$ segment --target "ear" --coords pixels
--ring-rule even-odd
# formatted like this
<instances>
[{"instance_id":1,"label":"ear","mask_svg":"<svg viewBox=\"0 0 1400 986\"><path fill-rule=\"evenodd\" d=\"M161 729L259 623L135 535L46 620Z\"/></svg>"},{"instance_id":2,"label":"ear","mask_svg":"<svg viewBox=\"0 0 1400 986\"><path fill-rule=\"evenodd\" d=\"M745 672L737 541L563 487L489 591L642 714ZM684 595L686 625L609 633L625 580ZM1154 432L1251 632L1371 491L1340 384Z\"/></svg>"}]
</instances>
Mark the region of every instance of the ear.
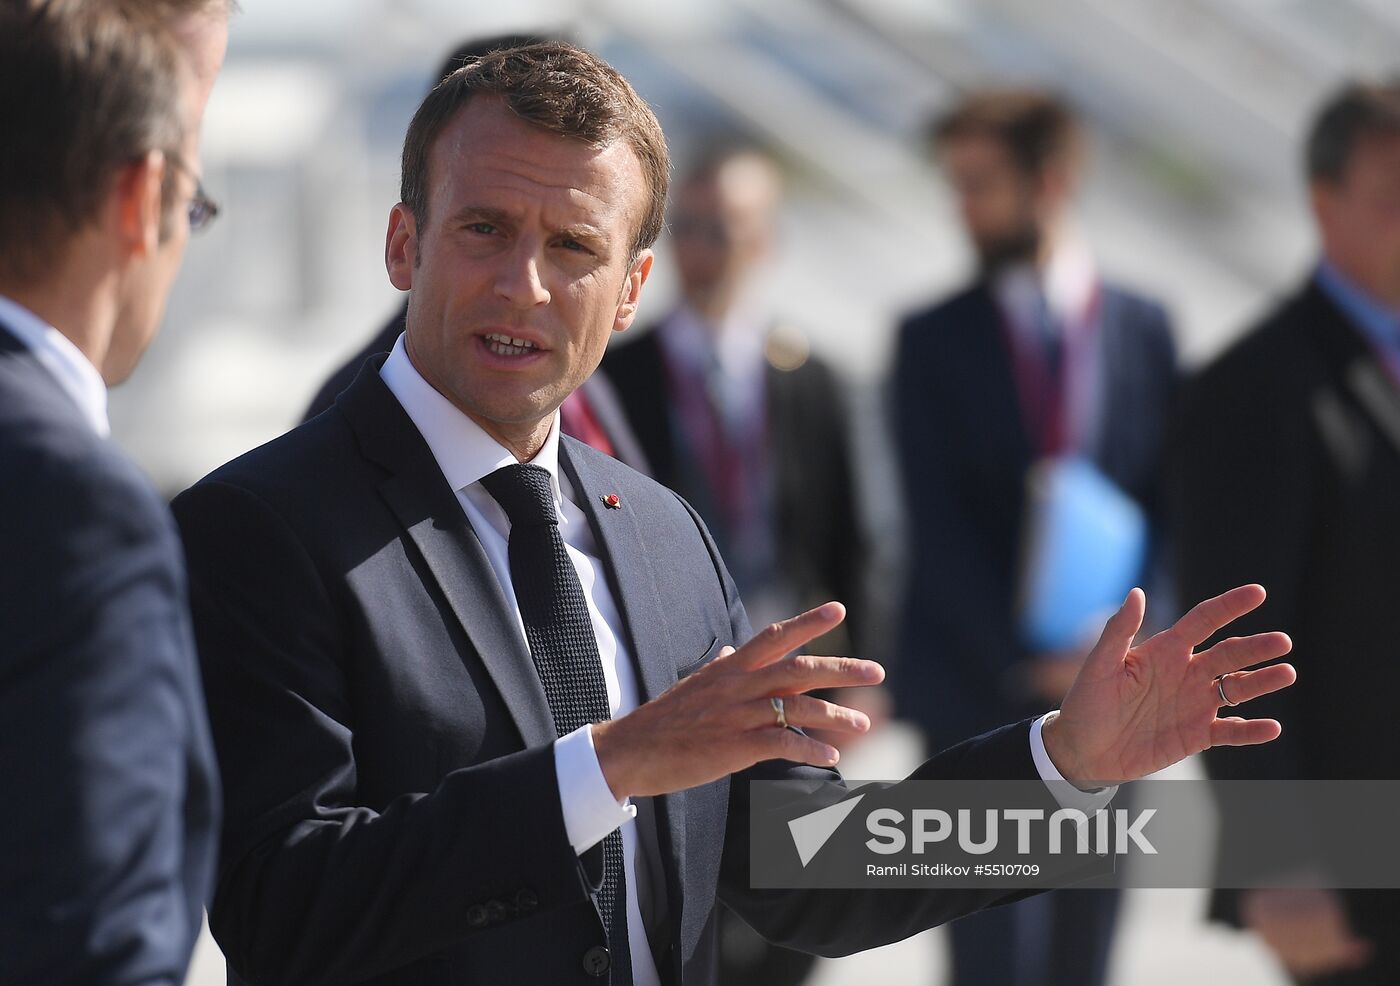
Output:
<instances>
[{"instance_id":1,"label":"ear","mask_svg":"<svg viewBox=\"0 0 1400 986\"><path fill-rule=\"evenodd\" d=\"M1325 229L1331 222L1337 199L1337 188L1334 183L1323 179L1310 181L1308 189L1310 206L1319 226Z\"/></svg>"},{"instance_id":2,"label":"ear","mask_svg":"<svg viewBox=\"0 0 1400 986\"><path fill-rule=\"evenodd\" d=\"M109 194L109 213L125 254L130 257L145 257L154 253L160 242L162 187L166 171L166 163L162 151L151 151L119 170Z\"/></svg>"},{"instance_id":3,"label":"ear","mask_svg":"<svg viewBox=\"0 0 1400 986\"><path fill-rule=\"evenodd\" d=\"M647 280L653 265L654 255L653 250L647 249L641 252L633 263L626 278L613 325L614 331L621 332L629 328L635 320L643 287Z\"/></svg>"},{"instance_id":4,"label":"ear","mask_svg":"<svg viewBox=\"0 0 1400 986\"><path fill-rule=\"evenodd\" d=\"M386 269L392 284L401 291L411 291L418 254L418 242L415 219L411 209L403 203L397 203L391 211L386 238L385 257Z\"/></svg>"}]
</instances>

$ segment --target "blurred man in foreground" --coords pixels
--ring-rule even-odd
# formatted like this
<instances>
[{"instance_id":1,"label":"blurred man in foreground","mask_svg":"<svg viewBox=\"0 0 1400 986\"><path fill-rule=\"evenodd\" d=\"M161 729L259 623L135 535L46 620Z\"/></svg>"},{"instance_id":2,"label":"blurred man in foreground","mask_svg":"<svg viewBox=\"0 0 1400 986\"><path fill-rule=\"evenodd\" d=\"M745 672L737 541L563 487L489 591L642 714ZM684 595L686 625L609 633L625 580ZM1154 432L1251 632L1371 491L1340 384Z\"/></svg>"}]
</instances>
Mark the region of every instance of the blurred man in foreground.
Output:
<instances>
[{"instance_id":1,"label":"blurred man in foreground","mask_svg":"<svg viewBox=\"0 0 1400 986\"><path fill-rule=\"evenodd\" d=\"M1400 686L1400 665L1395 656L1394 588L1400 567L1400 123L1400 82L1349 85L1322 107L1308 138L1305 164L1323 256L1296 291L1193 382L1174 436L1173 497L1181 593L1209 592L1242 577L1269 582L1270 604L1245 622L1246 627L1276 621L1293 631L1303 653L1322 659L1321 646L1348 659L1311 667L1307 689L1268 701L1290 724L1285 741L1248 760L1215 750L1206 759L1211 774L1217 778L1386 779L1400 778L1400 740L1393 725L1393 697ZM1257 930L1299 982L1357 985L1400 981L1400 891L1311 890L1217 892L1212 914ZM1231 856L1252 837L1232 827L1224 818L1220 852ZM1314 883L1319 875L1301 858L1294 871L1271 876Z\"/></svg>"},{"instance_id":2,"label":"blurred man in foreground","mask_svg":"<svg viewBox=\"0 0 1400 986\"><path fill-rule=\"evenodd\" d=\"M1176 375L1173 339L1162 306L1104 281L1095 260L1072 226L1070 212L1084 162L1084 136L1070 109L1050 95L1029 89L976 93L936 122L933 137L980 265L972 285L905 321L901 328L894 371L896 434L913 537L896 705L925 731L932 746L1058 705L1102 624L1098 611L1059 639L1045 640L1023 625L1032 582L1025 568L1041 550L1036 540L1051 508L1031 493L1065 463L1094 470L1154 536L1160 529L1157 497L1168 406ZM952 927L954 983L1098 985L1105 975L1118 894L1105 890L1051 894L963 921ZM1128 561L1127 583L1108 593L1112 600L1149 574L1149 565ZM1069 570L1050 576L1057 582L1081 580L1085 573ZM1077 539L1075 554L1092 558L1097 546Z\"/></svg>"},{"instance_id":3,"label":"blurred man in foreground","mask_svg":"<svg viewBox=\"0 0 1400 986\"><path fill-rule=\"evenodd\" d=\"M193 609L224 784L227 820L211 926L240 982L715 984L716 907L724 903L772 941L816 953L845 953L898 939L1009 895L996 887L911 893L761 890L750 882L749 779L792 779L833 800L844 795L835 749L789 726L862 733L866 716L807 695L813 688L877 684L883 669L867 660L787 655L840 623L844 608L833 602L755 635L707 527L676 494L559 431L559 406L598 366L610 336L634 322L664 216L669 168L664 138L653 113L611 66L571 45L537 45L490 54L449 75L420 106L406 136L400 202L392 208L385 252L390 281L410 294L406 333L386 357L374 357L330 411L215 471L174 502L190 561ZM1289 685L1291 666L1237 670L1286 653L1289 639L1274 632L1193 654L1194 645L1261 602L1263 589L1248 585L1201 604L1173 629L1134 647L1145 598L1133 590L1056 714L1007 726L936 757L923 769L941 776L1043 780L1047 795L1101 806L1113 792L1082 789L1145 774L1211 744L1269 742L1279 723L1218 718L1220 678L1236 701Z\"/></svg>"},{"instance_id":4,"label":"blurred man in foreground","mask_svg":"<svg viewBox=\"0 0 1400 986\"><path fill-rule=\"evenodd\" d=\"M106 389L127 378L156 331L189 235L214 214L199 184L198 126L225 48L228 4L222 0L19 0L0 8L0 128L8 149L0 158L0 602L0 792L6 804L0 860L0 982L45 984L182 983L212 881L217 821L217 782L187 611L184 564L169 511L137 469L107 440Z\"/></svg>"}]
</instances>

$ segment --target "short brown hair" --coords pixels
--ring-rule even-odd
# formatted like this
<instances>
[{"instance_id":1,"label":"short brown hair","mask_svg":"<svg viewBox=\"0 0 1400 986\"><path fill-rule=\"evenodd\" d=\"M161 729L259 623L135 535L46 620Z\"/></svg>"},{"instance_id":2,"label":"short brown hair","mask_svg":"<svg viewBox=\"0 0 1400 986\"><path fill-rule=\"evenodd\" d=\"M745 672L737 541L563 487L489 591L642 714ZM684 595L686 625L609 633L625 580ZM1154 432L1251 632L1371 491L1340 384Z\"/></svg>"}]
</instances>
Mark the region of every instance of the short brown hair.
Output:
<instances>
[{"instance_id":1,"label":"short brown hair","mask_svg":"<svg viewBox=\"0 0 1400 986\"><path fill-rule=\"evenodd\" d=\"M471 60L441 81L422 102L409 126L403 150L400 198L422 227L428 216L428 166L431 149L445 125L476 96L497 96L521 119L559 136L581 140L600 147L623 139L639 159L648 189L648 201L631 247L632 257L653 244L662 230L671 168L664 137L654 113L615 69L593 54L570 44L549 42L495 51Z\"/></svg>"},{"instance_id":2,"label":"short brown hair","mask_svg":"<svg viewBox=\"0 0 1400 986\"><path fill-rule=\"evenodd\" d=\"M1400 77L1383 83L1351 82L1333 95L1317 114L1308 138L1305 163L1308 178L1313 181L1337 182L1342 180L1356 146L1364 140L1376 137L1400 136Z\"/></svg>"},{"instance_id":3,"label":"short brown hair","mask_svg":"<svg viewBox=\"0 0 1400 986\"><path fill-rule=\"evenodd\" d=\"M973 93L946 114L934 119L929 135L936 148L958 138L975 137L991 139L1005 147L1020 170L1027 175L1040 175L1052 164L1075 164L1082 152L1083 136L1079 122L1067 104L1052 94L1037 89L1000 89Z\"/></svg>"},{"instance_id":4,"label":"short brown hair","mask_svg":"<svg viewBox=\"0 0 1400 986\"><path fill-rule=\"evenodd\" d=\"M0 157L0 278L34 280L58 260L71 237L96 217L116 175L125 166L152 150L174 151L181 146L187 125L182 100L185 67L165 13L210 8L210 0L162 0L154 5L136 0L23 0L5 3L0 13L0 129L10 150Z\"/></svg>"}]
</instances>

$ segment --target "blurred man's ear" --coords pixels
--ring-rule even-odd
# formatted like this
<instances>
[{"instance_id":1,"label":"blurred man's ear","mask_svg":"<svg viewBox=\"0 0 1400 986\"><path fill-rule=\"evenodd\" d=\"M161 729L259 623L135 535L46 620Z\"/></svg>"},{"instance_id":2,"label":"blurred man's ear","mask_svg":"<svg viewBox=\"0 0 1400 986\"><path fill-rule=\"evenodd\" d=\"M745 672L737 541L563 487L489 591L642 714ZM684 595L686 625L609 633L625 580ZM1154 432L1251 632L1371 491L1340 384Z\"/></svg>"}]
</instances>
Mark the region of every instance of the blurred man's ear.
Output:
<instances>
[{"instance_id":1,"label":"blurred man's ear","mask_svg":"<svg viewBox=\"0 0 1400 986\"><path fill-rule=\"evenodd\" d=\"M1337 195L1339 190L1335 182L1325 179L1310 180L1308 191L1311 209L1319 225L1325 227L1335 208Z\"/></svg>"},{"instance_id":2,"label":"blurred man's ear","mask_svg":"<svg viewBox=\"0 0 1400 986\"><path fill-rule=\"evenodd\" d=\"M163 202L162 189L168 166L161 151L151 151L121 169L113 183L109 196L107 213L109 222L125 254L132 257L145 257L153 254L161 241L162 209Z\"/></svg>"},{"instance_id":3,"label":"blurred man's ear","mask_svg":"<svg viewBox=\"0 0 1400 986\"><path fill-rule=\"evenodd\" d=\"M391 211L386 238L385 257L386 269L392 284L401 291L409 291L412 287L414 270L417 264L419 249L415 219L411 209L403 203L397 203Z\"/></svg>"}]
</instances>

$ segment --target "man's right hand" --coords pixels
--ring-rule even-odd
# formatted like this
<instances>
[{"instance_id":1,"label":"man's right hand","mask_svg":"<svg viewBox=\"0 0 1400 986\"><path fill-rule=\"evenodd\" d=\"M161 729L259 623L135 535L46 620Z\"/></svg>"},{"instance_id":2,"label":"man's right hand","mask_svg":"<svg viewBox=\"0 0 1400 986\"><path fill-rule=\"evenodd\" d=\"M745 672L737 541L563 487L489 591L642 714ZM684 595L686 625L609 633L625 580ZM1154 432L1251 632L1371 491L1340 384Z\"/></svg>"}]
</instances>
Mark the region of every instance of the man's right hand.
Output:
<instances>
[{"instance_id":1,"label":"man's right hand","mask_svg":"<svg viewBox=\"0 0 1400 986\"><path fill-rule=\"evenodd\" d=\"M884 669L875 662L843 657L787 656L798 648L838 626L846 615L841 603L829 603L786 621L769 626L737 651L726 647L719 656L654 699L625 716L593 725L594 746L605 778L617 799L664 794L711 782L765 760L781 759L821 766L834 766L840 755L834 747L790 729L780 729L771 699L782 697L787 725L846 733L864 733L871 724L865 714L804 694L813 689L872 685L884 680Z\"/></svg>"},{"instance_id":2,"label":"man's right hand","mask_svg":"<svg viewBox=\"0 0 1400 986\"><path fill-rule=\"evenodd\" d=\"M1341 896L1334 890L1322 889L1265 888L1241 892L1240 913L1244 924L1262 938L1293 977L1304 978L1361 967L1370 960L1374 947L1372 943L1355 935L1351 928Z\"/></svg>"}]
</instances>

